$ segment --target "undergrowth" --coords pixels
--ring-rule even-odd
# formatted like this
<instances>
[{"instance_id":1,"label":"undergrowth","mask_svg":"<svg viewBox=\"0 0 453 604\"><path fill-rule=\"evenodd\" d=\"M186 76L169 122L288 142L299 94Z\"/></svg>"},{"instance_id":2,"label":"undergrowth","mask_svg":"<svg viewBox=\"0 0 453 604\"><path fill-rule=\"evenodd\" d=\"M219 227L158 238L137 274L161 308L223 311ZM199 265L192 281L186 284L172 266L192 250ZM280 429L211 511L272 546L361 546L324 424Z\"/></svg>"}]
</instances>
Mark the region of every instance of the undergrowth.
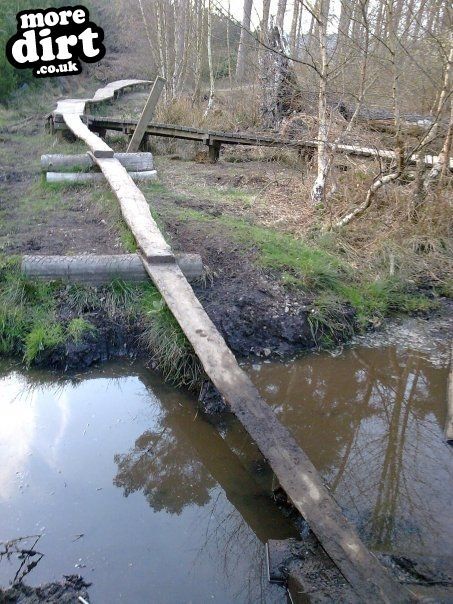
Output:
<instances>
[{"instance_id":1,"label":"undergrowth","mask_svg":"<svg viewBox=\"0 0 453 604\"><path fill-rule=\"evenodd\" d=\"M435 299L417 290L416 286L401 275L386 276L375 272L375 266L368 271L359 271L338 252L326 237L303 241L288 234L252 224L244 220L228 216L213 217L197 210L183 209L178 212L181 217L203 222L210 222L218 228L222 228L245 248L255 253L255 262L273 273L286 287L304 291L312 301L312 306L308 317L314 341L320 346L329 347L349 338L355 333L380 324L384 318L400 313L419 313L433 309L437 304Z\"/></svg>"}]
</instances>

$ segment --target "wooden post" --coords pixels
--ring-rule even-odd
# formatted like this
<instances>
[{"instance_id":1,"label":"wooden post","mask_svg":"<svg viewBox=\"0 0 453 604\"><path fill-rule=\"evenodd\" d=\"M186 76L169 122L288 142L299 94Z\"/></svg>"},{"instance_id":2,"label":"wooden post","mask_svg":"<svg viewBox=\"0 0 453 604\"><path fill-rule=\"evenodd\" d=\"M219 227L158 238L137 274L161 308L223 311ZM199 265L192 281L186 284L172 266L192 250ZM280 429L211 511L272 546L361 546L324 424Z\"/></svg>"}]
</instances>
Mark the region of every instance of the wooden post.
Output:
<instances>
[{"instance_id":1,"label":"wooden post","mask_svg":"<svg viewBox=\"0 0 453 604\"><path fill-rule=\"evenodd\" d=\"M139 148L145 133L146 127L152 119L156 106L165 83L165 79L159 76L158 76L155 81L142 113L138 122L131 140L127 149L127 152L137 152Z\"/></svg>"},{"instance_id":2,"label":"wooden post","mask_svg":"<svg viewBox=\"0 0 453 604\"><path fill-rule=\"evenodd\" d=\"M209 142L208 146L209 152L208 150L209 159L211 163L216 163L219 158L220 152L220 142L216 141L212 141L214 142Z\"/></svg>"}]
</instances>

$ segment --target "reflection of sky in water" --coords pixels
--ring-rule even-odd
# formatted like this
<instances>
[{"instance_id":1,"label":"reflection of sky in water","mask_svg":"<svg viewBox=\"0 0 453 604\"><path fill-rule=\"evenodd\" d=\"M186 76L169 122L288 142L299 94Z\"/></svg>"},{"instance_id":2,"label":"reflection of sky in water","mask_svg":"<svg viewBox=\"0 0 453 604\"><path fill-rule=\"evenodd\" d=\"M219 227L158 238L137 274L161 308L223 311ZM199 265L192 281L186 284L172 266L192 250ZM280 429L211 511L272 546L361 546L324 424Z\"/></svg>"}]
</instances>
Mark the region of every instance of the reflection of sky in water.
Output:
<instances>
[{"instance_id":1,"label":"reflection of sky in water","mask_svg":"<svg viewBox=\"0 0 453 604\"><path fill-rule=\"evenodd\" d=\"M284 602L284 591L267 583L263 541L270 537L286 537L295 534L250 473L228 447L213 427L196 417L192 400L160 384L157 379L139 367L129 370L140 375L109 379L109 369L73 384L49 381L50 374L30 372L28 380L16 372L0 379L0 541L35 533L44 534L37 547L46 555L26 580L33 585L58 578L76 571L93 583L90 593L94 601L124 602L202 602L207 601L256 602ZM0 584L6 585L17 569L13 562L1 561L0 566Z\"/></svg>"},{"instance_id":2,"label":"reflection of sky in water","mask_svg":"<svg viewBox=\"0 0 453 604\"><path fill-rule=\"evenodd\" d=\"M65 392L56 390L52 397L49 393L38 388L29 389L23 377L15 373L0 380L0 390L1 394L0 407L0 458L2 462L0 466L0 499L6 499L11 496L18 481L24 486L26 472L29 466L30 458L34 452L40 456L43 462L51 468L55 467L59 446L65 434L69 416L68 400Z\"/></svg>"}]
</instances>

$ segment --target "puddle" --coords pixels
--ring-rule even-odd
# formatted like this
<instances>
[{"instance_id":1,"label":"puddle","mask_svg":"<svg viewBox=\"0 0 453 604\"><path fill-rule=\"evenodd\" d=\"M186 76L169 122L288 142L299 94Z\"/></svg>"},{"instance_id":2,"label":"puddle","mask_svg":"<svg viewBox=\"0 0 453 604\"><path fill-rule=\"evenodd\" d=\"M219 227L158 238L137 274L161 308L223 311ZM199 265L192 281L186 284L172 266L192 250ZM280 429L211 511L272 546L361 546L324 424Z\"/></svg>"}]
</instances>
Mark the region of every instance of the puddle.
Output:
<instances>
[{"instance_id":1,"label":"puddle","mask_svg":"<svg viewBox=\"0 0 453 604\"><path fill-rule=\"evenodd\" d=\"M282 421L292 432L325 480L337 501L371 548L384 551L440 555L453 554L453 448L442 441L445 422L450 344L445 337L447 325L444 318L440 323L423 321L393 325L390 339L381 333L361 340L362 344L345 350L336 357L326 353L307 356L287 365L266 363L249 368L250 375Z\"/></svg>"},{"instance_id":2,"label":"puddle","mask_svg":"<svg viewBox=\"0 0 453 604\"><path fill-rule=\"evenodd\" d=\"M197 415L193 398L162 384L159 378L138 364L123 366L114 364L64 380L45 372L23 372L5 364L0 369L0 542L28 535L42 535L35 548L45 555L25 580L32 585L60 579L64 574L79 573L93 584L89 591L92 602L148 602L165 603L234 602L286 603L284 590L267 582L263 543L298 535L270 498L272 478L253 442L235 421L225 426L220 432ZM263 362L246 368L283 423L287 425L325 479L337 501L371 548L390 552L441 556L453 553L453 448L443 443L449 352L444 326L424 323L389 331L392 337L368 337L337 356L317 353L287 364ZM8 561L3 557L0 562L0 585L7 586L17 570L17 556Z\"/></svg>"},{"instance_id":3,"label":"puddle","mask_svg":"<svg viewBox=\"0 0 453 604\"><path fill-rule=\"evenodd\" d=\"M78 573L93 584L89 591L92 602L271 602L287 602L284 590L267 582L263 542L297 535L269 497L271 476L261 469L260 457L247 435L234 425L221 437L216 429L198 417L190 397L161 384L159 378L140 366L122 367L111 365L69 381L59 381L49 373L11 371L4 366L0 383L0 542L27 535L43 534L35 548L45 555L25 580L32 585L59 579L65 574ZM0 561L0 585L7 586L17 570L17 558Z\"/></svg>"}]
</instances>

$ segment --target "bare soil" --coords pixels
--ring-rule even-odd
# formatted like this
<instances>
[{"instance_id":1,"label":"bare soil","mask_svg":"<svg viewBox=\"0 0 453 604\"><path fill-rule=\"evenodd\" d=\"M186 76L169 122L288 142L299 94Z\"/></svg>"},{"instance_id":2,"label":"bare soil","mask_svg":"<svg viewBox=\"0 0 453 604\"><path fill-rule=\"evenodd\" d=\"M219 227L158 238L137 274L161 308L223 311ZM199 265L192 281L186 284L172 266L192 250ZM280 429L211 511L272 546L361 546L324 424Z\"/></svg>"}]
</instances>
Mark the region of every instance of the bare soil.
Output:
<instances>
[{"instance_id":1,"label":"bare soil","mask_svg":"<svg viewBox=\"0 0 453 604\"><path fill-rule=\"evenodd\" d=\"M294 168L256 161L237 164L224 161L216 165L157 157L158 174L164 186L162 194L157 190L146 193L152 209L156 210L175 250L201 253L210 278L193 286L203 305L233 351L240 356L287 356L314 345L307 319L309 300L301 294L291 294L281 285L277 276L259 268L256 263L254 250L238 245L228 234L202 222L175 217L174 210L188 208L218 215L224 213L237 217L249 218L262 212L260 201L263 188L285 189L295 175ZM39 161L41 153L58 152L79 152L77 144L71 145L45 132L43 116L37 116L18 129L6 130L3 135L6 152L1 162L2 208L0 227L0 250L8 254L30 254L125 253L115 218L106 213L94 199L96 192L107 191L104 185L49 188L41 179ZM128 349L136 354L136 335L128 329L124 338L118 332L118 326L105 325L102 317L89 317L105 335L108 342L98 346L93 339L71 350L59 351L41 360L47 365L69 367L86 366ZM24 169L17 170L17 158L23 162ZM215 199L209 194L216 191Z\"/></svg>"}]
</instances>

